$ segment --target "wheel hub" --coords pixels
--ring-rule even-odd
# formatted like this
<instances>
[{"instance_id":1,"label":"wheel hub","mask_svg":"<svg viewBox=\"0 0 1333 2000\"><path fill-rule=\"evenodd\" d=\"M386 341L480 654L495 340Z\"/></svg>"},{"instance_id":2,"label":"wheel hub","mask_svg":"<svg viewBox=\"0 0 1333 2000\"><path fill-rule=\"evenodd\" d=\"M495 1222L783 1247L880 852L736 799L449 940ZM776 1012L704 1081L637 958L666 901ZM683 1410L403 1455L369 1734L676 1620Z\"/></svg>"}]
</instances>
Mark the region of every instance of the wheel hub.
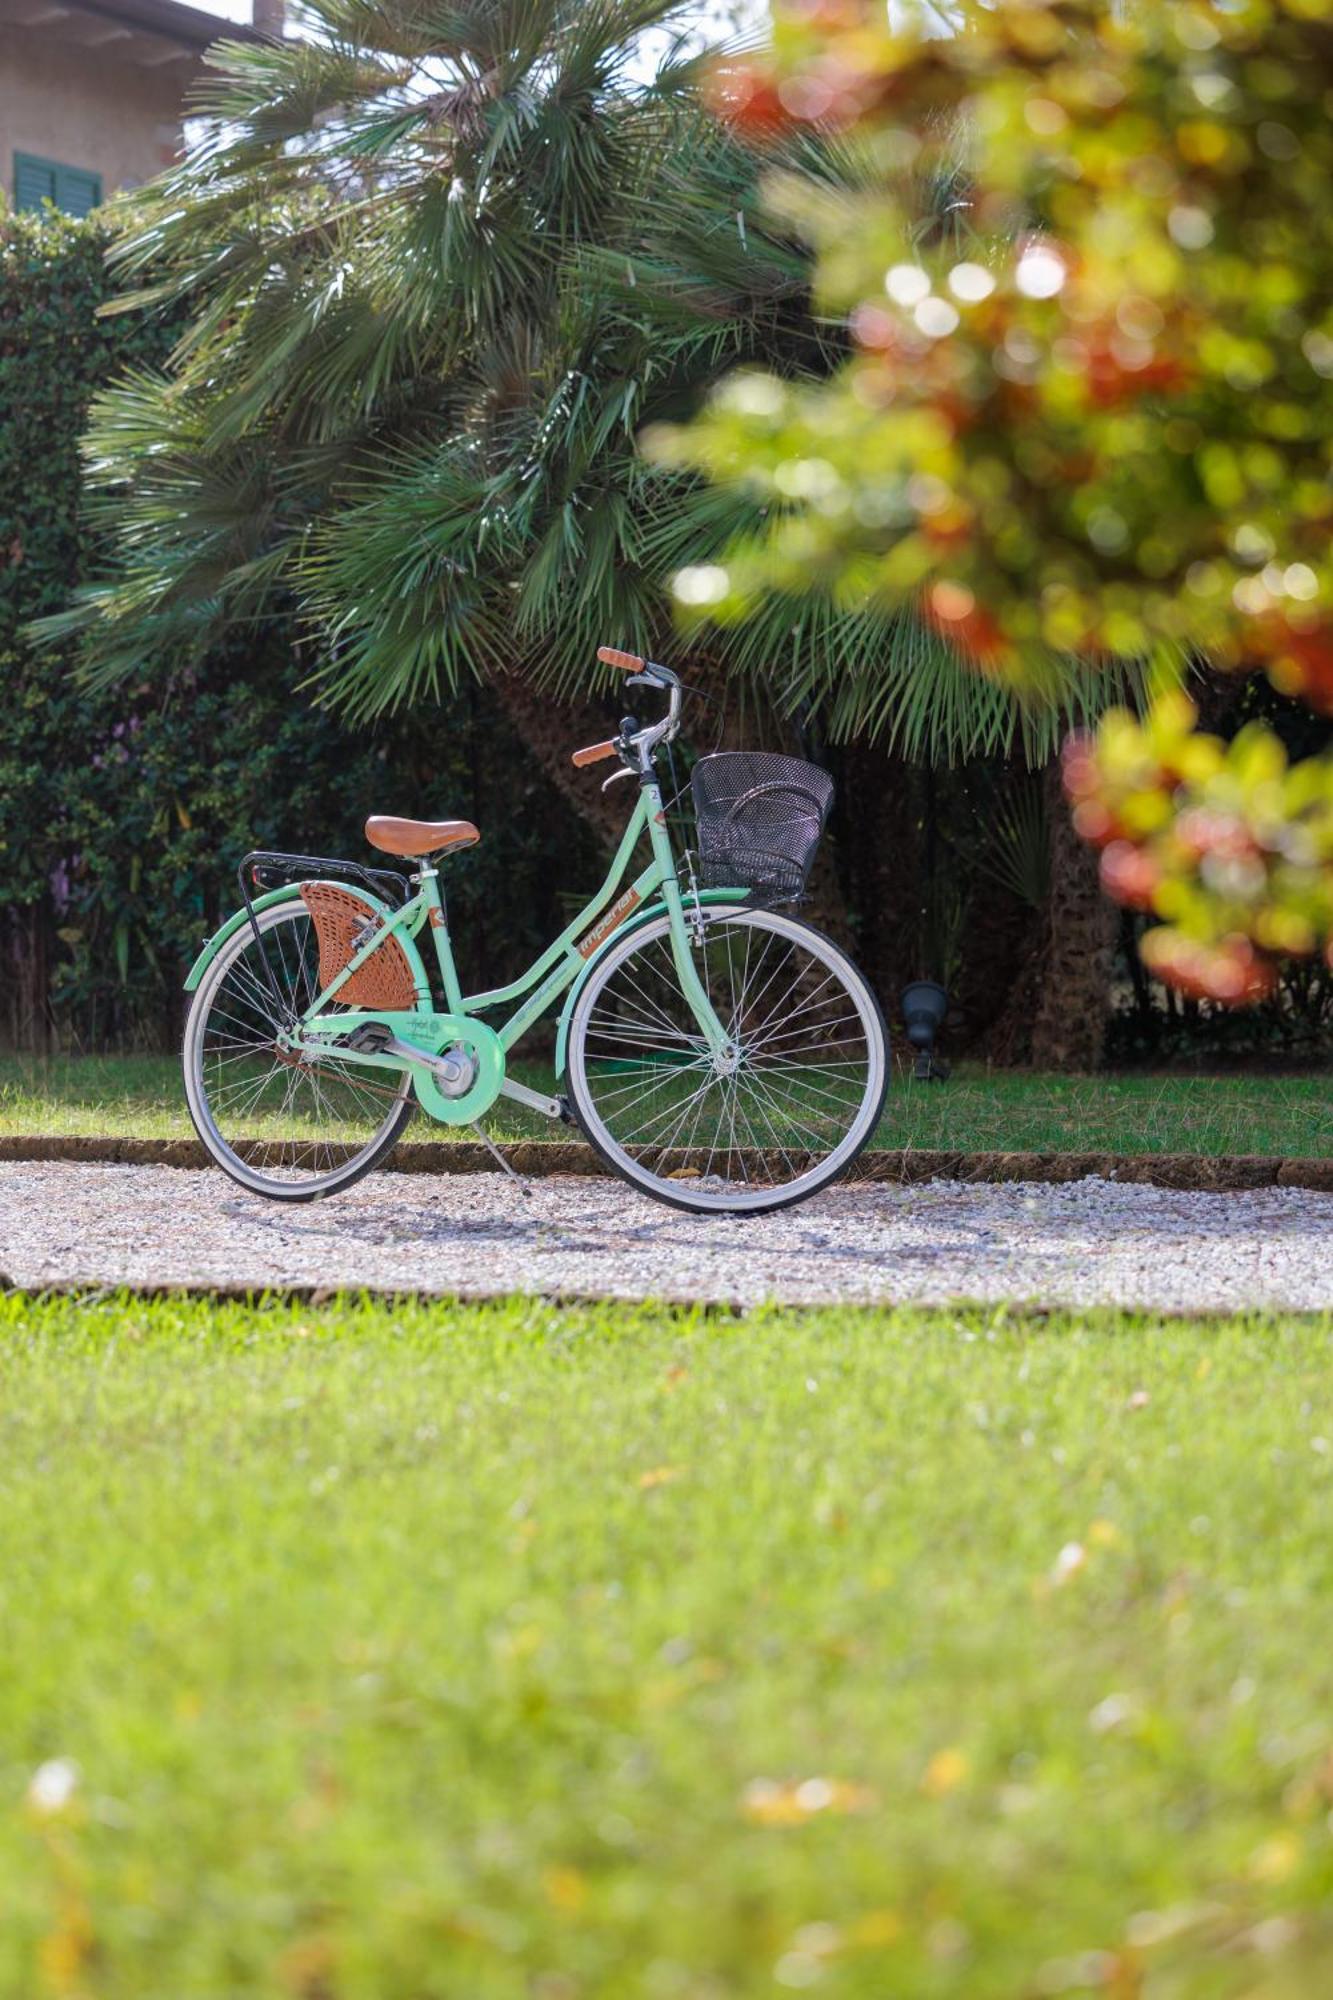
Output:
<instances>
[{"instance_id":1,"label":"wheel hub","mask_svg":"<svg viewBox=\"0 0 1333 2000\"><path fill-rule=\"evenodd\" d=\"M293 1051L280 1036L274 1041L273 1050L275 1060L284 1066L305 1073L311 1073L312 1065L302 1056Z\"/></svg>"},{"instance_id":2,"label":"wheel hub","mask_svg":"<svg viewBox=\"0 0 1333 2000\"><path fill-rule=\"evenodd\" d=\"M449 1067L433 1070L433 1078L436 1086L444 1097L452 1099L465 1097L473 1088L479 1072L478 1058L464 1043L456 1041L440 1053Z\"/></svg>"}]
</instances>

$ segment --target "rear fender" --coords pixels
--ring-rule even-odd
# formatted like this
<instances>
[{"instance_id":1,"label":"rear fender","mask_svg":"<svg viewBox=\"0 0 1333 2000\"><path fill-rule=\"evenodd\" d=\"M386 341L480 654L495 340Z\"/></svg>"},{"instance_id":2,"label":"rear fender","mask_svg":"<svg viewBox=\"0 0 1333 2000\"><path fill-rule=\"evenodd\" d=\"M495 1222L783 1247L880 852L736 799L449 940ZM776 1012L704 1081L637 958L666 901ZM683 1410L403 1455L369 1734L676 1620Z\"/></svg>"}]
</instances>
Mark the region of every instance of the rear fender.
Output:
<instances>
[{"instance_id":1,"label":"rear fender","mask_svg":"<svg viewBox=\"0 0 1333 2000\"><path fill-rule=\"evenodd\" d=\"M565 1071L569 1025L581 991L612 948L619 945L625 937L665 914L666 906L662 900L656 899L615 928L601 947L581 970L567 995L558 1023L554 1072L559 1080ZM703 906L742 905L748 901L750 891L743 889L706 889L698 892L698 900ZM695 898L691 895L684 898L687 913Z\"/></svg>"},{"instance_id":2,"label":"rear fender","mask_svg":"<svg viewBox=\"0 0 1333 2000\"><path fill-rule=\"evenodd\" d=\"M184 982L185 991L195 991L208 967L221 949L241 926L249 922L246 910L241 909L230 917L205 941ZM414 940L400 929L394 934L408 959L420 1003L430 1005L430 991L428 975ZM257 914L279 903L298 900L301 884L287 884L253 898L253 908ZM368 891L341 882L334 885L345 893L354 894L365 903L368 912L387 920L393 913L388 905Z\"/></svg>"}]
</instances>

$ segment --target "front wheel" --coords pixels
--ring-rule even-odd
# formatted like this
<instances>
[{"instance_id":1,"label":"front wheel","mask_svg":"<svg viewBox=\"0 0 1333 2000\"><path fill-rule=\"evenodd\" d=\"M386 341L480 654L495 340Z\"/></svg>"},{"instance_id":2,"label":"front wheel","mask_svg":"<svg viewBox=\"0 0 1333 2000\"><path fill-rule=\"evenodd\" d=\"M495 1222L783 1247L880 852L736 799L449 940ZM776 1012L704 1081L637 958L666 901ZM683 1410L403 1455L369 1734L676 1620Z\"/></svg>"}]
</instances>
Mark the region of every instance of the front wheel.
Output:
<instances>
[{"instance_id":1,"label":"front wheel","mask_svg":"<svg viewBox=\"0 0 1333 2000\"><path fill-rule=\"evenodd\" d=\"M763 1212L801 1201L843 1172L870 1139L881 1116L889 1075L886 1031L876 999L861 974L839 948L812 927L782 913L725 906L706 911L701 942L690 924L692 961L737 1055L725 1065L714 1058L681 989L665 914L626 936L606 954L577 999L570 1026L568 1073L572 1106L591 1145L624 1178L662 1202L697 1212Z\"/></svg>"}]
</instances>

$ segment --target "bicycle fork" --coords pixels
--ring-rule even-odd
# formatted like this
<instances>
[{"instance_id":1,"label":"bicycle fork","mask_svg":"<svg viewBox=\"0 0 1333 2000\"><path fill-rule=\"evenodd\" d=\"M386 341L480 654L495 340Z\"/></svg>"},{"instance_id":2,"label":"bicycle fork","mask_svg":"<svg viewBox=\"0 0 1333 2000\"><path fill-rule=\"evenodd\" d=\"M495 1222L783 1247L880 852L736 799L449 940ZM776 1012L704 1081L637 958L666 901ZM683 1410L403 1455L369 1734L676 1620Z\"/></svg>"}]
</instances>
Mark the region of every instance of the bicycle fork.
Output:
<instances>
[{"instance_id":1,"label":"bicycle fork","mask_svg":"<svg viewBox=\"0 0 1333 2000\"><path fill-rule=\"evenodd\" d=\"M666 830L659 787L647 786L649 831L654 854L662 869L661 895L669 918L673 961L684 996L706 1040L718 1075L730 1075L739 1063L739 1050L719 1019L698 972L690 946L689 921L684 910L674 856Z\"/></svg>"}]
</instances>

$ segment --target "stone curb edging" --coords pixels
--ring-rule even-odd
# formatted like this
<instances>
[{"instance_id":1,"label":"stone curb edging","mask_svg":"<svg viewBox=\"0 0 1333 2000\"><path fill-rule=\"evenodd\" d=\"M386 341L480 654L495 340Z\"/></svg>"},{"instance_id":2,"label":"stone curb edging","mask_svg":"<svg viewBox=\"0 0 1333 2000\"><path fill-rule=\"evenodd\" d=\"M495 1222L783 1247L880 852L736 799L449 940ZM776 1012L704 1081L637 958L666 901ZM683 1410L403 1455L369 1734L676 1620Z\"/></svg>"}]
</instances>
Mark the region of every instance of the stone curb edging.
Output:
<instances>
[{"instance_id":1,"label":"stone curb edging","mask_svg":"<svg viewBox=\"0 0 1333 2000\"><path fill-rule=\"evenodd\" d=\"M144 1301L190 1301L258 1307L264 1304L323 1307L365 1299L378 1305L413 1304L480 1306L518 1301L549 1309L613 1307L683 1311L706 1318L735 1320L770 1310L812 1312L832 1309L830 1303L790 1307L732 1297L700 1300L685 1292L667 1291L632 1298L618 1292L560 1287L549 1291L518 1291L502 1286L456 1286L436 1291L399 1285L337 1285L296 1280L211 1282L119 1280L100 1282L84 1278L44 1278L39 1282L19 1284L0 1269L0 1295L36 1302L57 1297L92 1303L122 1294ZM1006 1306L1011 1317L1042 1319L1067 1309L1019 1300ZM895 1307L859 1303L837 1309L869 1314ZM963 1309L986 1310L985 1302L951 1301ZM1155 1312L1155 1318L1195 1317L1169 1310Z\"/></svg>"},{"instance_id":2,"label":"stone curb edging","mask_svg":"<svg viewBox=\"0 0 1333 2000\"><path fill-rule=\"evenodd\" d=\"M831 1311L868 1317L903 1310L935 1314L973 1311L994 1314L996 1302L962 1297L944 1305L900 1305L892 1301L784 1305L770 1300L750 1301L734 1298L700 1300L684 1293L665 1292L633 1298L617 1293L562 1288L518 1293L509 1289L462 1286L435 1292L392 1286L340 1286L303 1281L208 1282L162 1281L96 1281L83 1277L18 1284L0 1269L0 1295L36 1302L65 1297L76 1303L95 1303L124 1294L137 1300L237 1304L254 1308L269 1305L319 1308L364 1300L383 1306L426 1302L434 1306L508 1304L517 1300L547 1309L607 1306L685 1312L704 1319L743 1320L763 1313L811 1313ZM1079 1308L1023 1297L1002 1302L1007 1321L1039 1323L1061 1315L1107 1314L1190 1326L1202 1320L1239 1316L1262 1308L1237 1308L1224 1316L1210 1309L1100 1305Z\"/></svg>"},{"instance_id":3,"label":"stone curb edging","mask_svg":"<svg viewBox=\"0 0 1333 2000\"><path fill-rule=\"evenodd\" d=\"M1184 1154L1126 1155L1102 1153L972 1152L906 1149L863 1154L849 1176L850 1180L913 1184L940 1179L977 1182L1066 1183L1090 1177L1195 1192L1226 1192L1289 1186L1333 1193L1333 1160L1248 1156L1214 1157ZM199 1140L92 1136L0 1135L0 1161L150 1165L199 1170L211 1163ZM384 1164L384 1170L411 1173L473 1174L495 1170L488 1149L473 1141L423 1143L401 1142ZM516 1172L535 1178L551 1175L604 1175L607 1170L585 1142L530 1141L501 1146L500 1150Z\"/></svg>"}]
</instances>

